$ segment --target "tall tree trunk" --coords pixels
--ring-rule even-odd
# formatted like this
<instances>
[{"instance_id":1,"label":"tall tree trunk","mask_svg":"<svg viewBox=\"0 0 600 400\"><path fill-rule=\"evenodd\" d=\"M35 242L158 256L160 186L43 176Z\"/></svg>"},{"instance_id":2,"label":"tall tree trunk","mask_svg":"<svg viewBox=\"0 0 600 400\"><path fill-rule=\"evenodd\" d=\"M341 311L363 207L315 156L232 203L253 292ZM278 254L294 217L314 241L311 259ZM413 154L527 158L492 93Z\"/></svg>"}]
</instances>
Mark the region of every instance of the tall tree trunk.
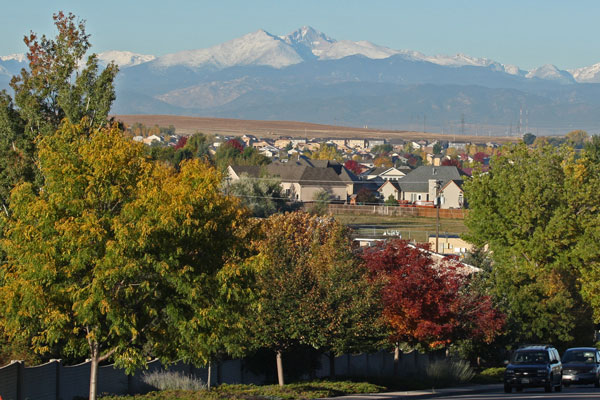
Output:
<instances>
[{"instance_id":1,"label":"tall tree trunk","mask_svg":"<svg viewBox=\"0 0 600 400\"><path fill-rule=\"evenodd\" d=\"M211 390L212 374L212 363L210 360L208 363L207 386L207 389Z\"/></svg>"},{"instance_id":2,"label":"tall tree trunk","mask_svg":"<svg viewBox=\"0 0 600 400\"><path fill-rule=\"evenodd\" d=\"M278 379L278 383L280 387L283 387L284 385L283 364L282 363L282 354L281 350L278 350L276 356L277 373Z\"/></svg>"},{"instance_id":3,"label":"tall tree trunk","mask_svg":"<svg viewBox=\"0 0 600 400\"><path fill-rule=\"evenodd\" d=\"M393 372L394 376L397 376L399 372L400 353L400 349L398 344L396 344L394 348L394 359L393 363L394 367L393 368Z\"/></svg>"},{"instance_id":4,"label":"tall tree trunk","mask_svg":"<svg viewBox=\"0 0 600 400\"><path fill-rule=\"evenodd\" d=\"M89 390L89 400L96 400L97 378L98 367L99 361L99 345L96 341L90 342L91 352L90 379Z\"/></svg>"},{"instance_id":5,"label":"tall tree trunk","mask_svg":"<svg viewBox=\"0 0 600 400\"><path fill-rule=\"evenodd\" d=\"M334 352L330 351L329 354L329 366L330 376L331 378L335 378L336 373L335 368L335 356Z\"/></svg>"}]
</instances>

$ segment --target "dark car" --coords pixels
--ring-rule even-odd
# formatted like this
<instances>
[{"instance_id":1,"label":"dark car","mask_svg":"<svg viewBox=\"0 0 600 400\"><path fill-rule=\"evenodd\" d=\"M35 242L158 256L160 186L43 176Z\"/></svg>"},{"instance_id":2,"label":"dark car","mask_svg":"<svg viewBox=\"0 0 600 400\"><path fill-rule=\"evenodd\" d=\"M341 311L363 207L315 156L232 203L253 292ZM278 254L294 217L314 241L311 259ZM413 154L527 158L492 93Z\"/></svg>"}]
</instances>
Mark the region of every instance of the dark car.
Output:
<instances>
[{"instance_id":1,"label":"dark car","mask_svg":"<svg viewBox=\"0 0 600 400\"><path fill-rule=\"evenodd\" d=\"M527 387L543 387L546 392L551 392L553 387L557 392L562 390L562 366L558 352L553 346L547 345L538 345L534 346L528 346L520 348L514 352L504 374L504 391L510 393L514 387L518 392Z\"/></svg>"},{"instance_id":2,"label":"dark car","mask_svg":"<svg viewBox=\"0 0 600 400\"><path fill-rule=\"evenodd\" d=\"M578 348L571 348L567 349L563 356L563 374L562 381L565 386L572 384L594 384L596 388L600 387L600 350L590 347L580 347Z\"/></svg>"}]
</instances>

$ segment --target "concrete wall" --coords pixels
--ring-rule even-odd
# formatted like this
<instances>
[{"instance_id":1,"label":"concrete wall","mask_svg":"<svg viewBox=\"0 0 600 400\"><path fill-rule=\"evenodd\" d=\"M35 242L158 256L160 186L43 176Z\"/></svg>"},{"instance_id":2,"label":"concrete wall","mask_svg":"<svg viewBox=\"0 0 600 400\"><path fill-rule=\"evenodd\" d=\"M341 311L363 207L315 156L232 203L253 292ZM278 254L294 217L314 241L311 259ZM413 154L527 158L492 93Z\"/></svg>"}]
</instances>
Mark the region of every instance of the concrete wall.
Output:
<instances>
[{"instance_id":1,"label":"concrete wall","mask_svg":"<svg viewBox=\"0 0 600 400\"><path fill-rule=\"evenodd\" d=\"M54 360L39 366L26 367L23 362L15 362L0 368L0 395L3 400L72 400L76 398L87 398L89 389L90 362L72 366L63 366L60 360ZM335 358L335 375L359 378L374 377L391 377L394 373L393 353L382 351L372 354L346 355ZM116 368L112 365L99 367L97 394L117 395L145 393L154 389L142 381L144 373L166 369L158 360L147 363L147 369L128 376L124 371ZM256 375L245 369L243 360L229 360L212 367L212 380L215 384L226 383L267 384L270 377ZM414 352L401 355L398 376L408 376L424 372L429 362L430 355ZM206 382L207 378L207 369L179 362L169 366L168 371L180 371L187 375L192 375ZM323 354L320 368L315 371L306 371L305 377L315 376L321 378L330 376L329 358Z\"/></svg>"}]
</instances>

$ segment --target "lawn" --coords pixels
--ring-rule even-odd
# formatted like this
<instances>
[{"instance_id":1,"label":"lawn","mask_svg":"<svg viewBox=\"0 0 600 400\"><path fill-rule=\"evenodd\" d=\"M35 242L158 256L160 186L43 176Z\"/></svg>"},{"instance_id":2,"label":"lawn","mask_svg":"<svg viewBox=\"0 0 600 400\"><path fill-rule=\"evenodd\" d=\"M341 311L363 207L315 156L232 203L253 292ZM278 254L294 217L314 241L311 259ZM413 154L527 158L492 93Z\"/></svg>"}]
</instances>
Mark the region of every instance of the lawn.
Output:
<instances>
[{"instance_id":1,"label":"lawn","mask_svg":"<svg viewBox=\"0 0 600 400\"><path fill-rule=\"evenodd\" d=\"M286 384L282 389L277 385L266 385L262 386L250 385L230 385L224 384L210 390L172 390L156 391L143 395L121 396L103 396L102 400L209 400L232 399L252 400L297 399L308 399L323 398L363 393L377 393L387 390L383 386L362 382L338 381L315 381L311 382Z\"/></svg>"},{"instance_id":2,"label":"lawn","mask_svg":"<svg viewBox=\"0 0 600 400\"><path fill-rule=\"evenodd\" d=\"M428 235L435 235L436 231L436 219L423 217L397 217L373 215L360 215L336 214L335 217L340 222L353 228L355 232L353 236L370 238L375 237L385 237L391 234L400 233L403 239L412 240L419 242L427 242ZM462 219L440 219L440 236L449 235L460 235L468 231Z\"/></svg>"}]
</instances>

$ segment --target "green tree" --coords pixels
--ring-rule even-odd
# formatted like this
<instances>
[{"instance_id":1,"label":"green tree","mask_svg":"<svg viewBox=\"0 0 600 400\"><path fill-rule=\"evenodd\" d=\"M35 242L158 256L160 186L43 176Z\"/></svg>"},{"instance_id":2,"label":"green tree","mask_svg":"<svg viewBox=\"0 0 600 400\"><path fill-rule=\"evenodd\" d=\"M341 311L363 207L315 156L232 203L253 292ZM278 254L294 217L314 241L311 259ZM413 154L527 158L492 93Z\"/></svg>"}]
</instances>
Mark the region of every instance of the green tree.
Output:
<instances>
[{"instance_id":1,"label":"green tree","mask_svg":"<svg viewBox=\"0 0 600 400\"><path fill-rule=\"evenodd\" d=\"M210 158L209 150L213 140L213 138L202 133L198 132L188 138L185 147L185 149L190 151L194 158Z\"/></svg>"},{"instance_id":2,"label":"green tree","mask_svg":"<svg viewBox=\"0 0 600 400\"><path fill-rule=\"evenodd\" d=\"M333 197L327 190L322 189L315 193L313 197L314 202L310 208L310 212L314 214L323 216L323 215L327 214L328 204L332 201Z\"/></svg>"},{"instance_id":3,"label":"green tree","mask_svg":"<svg viewBox=\"0 0 600 400\"><path fill-rule=\"evenodd\" d=\"M436 155L441 154L443 149L442 146L442 145L438 142L433 145L433 150L432 148L434 155Z\"/></svg>"},{"instance_id":4,"label":"green tree","mask_svg":"<svg viewBox=\"0 0 600 400\"><path fill-rule=\"evenodd\" d=\"M567 133L566 137L565 137L568 144L575 148L580 149L584 146L585 141L587 140L589 136L587 132L583 130L575 130L568 133Z\"/></svg>"},{"instance_id":5,"label":"green tree","mask_svg":"<svg viewBox=\"0 0 600 400\"><path fill-rule=\"evenodd\" d=\"M29 182L19 185L11 195L11 217L3 219L4 237L1 244L6 256L0 280L1 325L7 335L18 340L33 338L30 344L37 353L45 353L56 343L61 343L63 354L91 357L90 399L96 399L96 379L98 363L110 358L130 372L144 364L148 353L167 359L182 357L197 363L206 363L214 350L214 334L238 329L230 319L221 320L213 315L223 315L227 306L218 304L219 292L228 288L219 274L238 241L238 228L243 221L244 212L236 199L223 196L220 190L220 173L199 161L183 163L180 173L165 164L148 162L141 145L124 138L122 132L114 127L95 130L88 134L89 121L76 125L65 122L59 131L41 140L39 153L40 167L45 179L39 194ZM232 299L236 296L220 296Z\"/></svg>"},{"instance_id":6,"label":"green tree","mask_svg":"<svg viewBox=\"0 0 600 400\"><path fill-rule=\"evenodd\" d=\"M596 245L589 246L589 239L597 234L597 214L589 193L597 184L599 175L593 175L599 169L589 160L576 162L571 148L544 146L529 149L523 143L502 148L501 155L493 158L490 173L476 175L473 180L466 182L466 198L471 208L465 224L470 228L466 239L481 247L488 244L494 262L490 280L492 291L508 316L507 326L511 337L517 342L544 342L569 344L586 343L591 339L591 307L581 296L581 274L586 264L597 258ZM593 181L594 185L580 184Z\"/></svg>"},{"instance_id":7,"label":"green tree","mask_svg":"<svg viewBox=\"0 0 600 400\"><path fill-rule=\"evenodd\" d=\"M334 220L299 212L272 215L261 226L262 235L254 243L257 253L257 272L258 309L252 329L255 335L257 346L268 348L276 352L279 385L284 385L282 353L290 347L298 344L307 345L322 351L330 351L336 354L346 351L357 350L372 342L376 336L379 302L376 295L377 291L371 287L366 279L366 271L358 265L352 254L347 230Z\"/></svg>"},{"instance_id":8,"label":"green tree","mask_svg":"<svg viewBox=\"0 0 600 400\"><path fill-rule=\"evenodd\" d=\"M393 194L389 194L391 195L385 200L384 204L387 206L398 206L398 201L394 196Z\"/></svg>"},{"instance_id":9,"label":"green tree","mask_svg":"<svg viewBox=\"0 0 600 400\"><path fill-rule=\"evenodd\" d=\"M52 134L65 117L76 123L85 118L88 131L106 124L111 105L115 97L113 82L118 70L112 63L100 72L97 57L93 54L89 56L84 67L80 69L79 64L90 47L89 36L86 32L84 21L77 21L74 15L60 12L53 16L57 32L56 38L52 39L32 33L25 37L24 41L28 48L27 57L29 64L29 69L22 69L19 75L14 76L10 84L14 92L14 102L10 101L5 92L0 95L0 155L9 164L0 163L0 194L6 207L7 194L19 181L33 181L35 174L36 138Z\"/></svg>"},{"instance_id":10,"label":"green tree","mask_svg":"<svg viewBox=\"0 0 600 400\"><path fill-rule=\"evenodd\" d=\"M322 143L319 147L319 150L312 153L311 158L318 160L329 160L342 161L343 157L337 149L335 145Z\"/></svg>"},{"instance_id":11,"label":"green tree","mask_svg":"<svg viewBox=\"0 0 600 400\"><path fill-rule=\"evenodd\" d=\"M523 142L527 145L532 145L535 141L537 136L531 133L525 133L522 138Z\"/></svg>"},{"instance_id":12,"label":"green tree","mask_svg":"<svg viewBox=\"0 0 600 400\"><path fill-rule=\"evenodd\" d=\"M281 193L281 182L279 178L265 176L258 179L250 177L246 174L242 174L239 179L232 183L225 182L223 189L231 195L238 197L241 201L252 213L256 217L267 217L284 209L286 205Z\"/></svg>"},{"instance_id":13,"label":"green tree","mask_svg":"<svg viewBox=\"0 0 600 400\"><path fill-rule=\"evenodd\" d=\"M387 155L387 154L392 152L393 151L393 147L391 144L387 143L387 144L378 145L374 146L371 150L371 154L372 153L379 156L382 155Z\"/></svg>"}]
</instances>

